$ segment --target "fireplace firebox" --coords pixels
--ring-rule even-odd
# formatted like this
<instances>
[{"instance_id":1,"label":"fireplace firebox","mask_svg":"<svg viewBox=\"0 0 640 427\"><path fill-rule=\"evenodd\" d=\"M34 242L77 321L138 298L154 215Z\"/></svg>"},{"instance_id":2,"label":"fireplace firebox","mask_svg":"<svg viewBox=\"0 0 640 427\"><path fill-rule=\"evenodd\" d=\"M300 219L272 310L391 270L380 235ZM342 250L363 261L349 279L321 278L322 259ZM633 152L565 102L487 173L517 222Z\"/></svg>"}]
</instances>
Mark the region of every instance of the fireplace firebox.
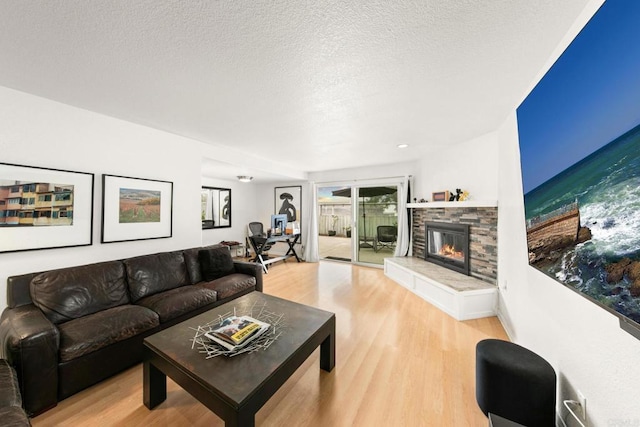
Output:
<instances>
[{"instance_id":1,"label":"fireplace firebox","mask_svg":"<svg viewBox=\"0 0 640 427\"><path fill-rule=\"evenodd\" d=\"M469 225L465 224L455 224L439 222L425 222L425 260L461 273L466 275L470 275L469 244Z\"/></svg>"}]
</instances>

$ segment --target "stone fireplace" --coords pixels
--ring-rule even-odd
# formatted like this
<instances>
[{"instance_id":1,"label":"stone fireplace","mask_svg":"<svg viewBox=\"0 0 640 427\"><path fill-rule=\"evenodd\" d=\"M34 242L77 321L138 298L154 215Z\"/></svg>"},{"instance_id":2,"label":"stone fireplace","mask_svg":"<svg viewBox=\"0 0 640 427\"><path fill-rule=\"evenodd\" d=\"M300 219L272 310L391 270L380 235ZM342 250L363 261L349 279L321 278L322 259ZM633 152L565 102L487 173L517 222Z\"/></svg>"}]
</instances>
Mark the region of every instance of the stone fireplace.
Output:
<instances>
[{"instance_id":1,"label":"stone fireplace","mask_svg":"<svg viewBox=\"0 0 640 427\"><path fill-rule=\"evenodd\" d=\"M469 264L469 275L488 283L495 285L497 281L497 234L498 210L496 206L482 207L472 207L464 206L464 202L448 202L445 207L436 207L434 203L427 203L419 207L412 207L412 224L413 256L422 259L426 259L426 222L438 222L453 225L467 225L469 229L469 250L468 254Z\"/></svg>"},{"instance_id":2,"label":"stone fireplace","mask_svg":"<svg viewBox=\"0 0 640 427\"><path fill-rule=\"evenodd\" d=\"M442 222L425 222L425 260L466 275L469 275L470 258L469 249L469 224L453 224Z\"/></svg>"}]
</instances>

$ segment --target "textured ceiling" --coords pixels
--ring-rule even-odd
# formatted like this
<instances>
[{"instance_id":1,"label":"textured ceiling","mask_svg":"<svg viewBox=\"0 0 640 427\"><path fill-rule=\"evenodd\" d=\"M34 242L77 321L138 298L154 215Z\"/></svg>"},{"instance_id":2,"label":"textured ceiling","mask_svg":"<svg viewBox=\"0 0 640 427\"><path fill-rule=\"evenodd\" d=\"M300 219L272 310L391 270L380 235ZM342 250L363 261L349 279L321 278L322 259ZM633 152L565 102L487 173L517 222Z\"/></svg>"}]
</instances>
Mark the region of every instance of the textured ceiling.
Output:
<instances>
[{"instance_id":1,"label":"textured ceiling","mask_svg":"<svg viewBox=\"0 0 640 427\"><path fill-rule=\"evenodd\" d=\"M301 173L413 160L434 149L467 140L493 130L513 111L555 48L589 0L434 0L308 1L222 0L212 1L146 0L128 1L48 0L44 1L2 0L0 4L0 85L188 137L217 146L212 157L250 170L264 164L277 170L284 148L293 150L290 178ZM237 153L242 151L255 161L245 165ZM411 144L407 150L396 149L398 143ZM231 166L225 174L237 175ZM227 155L219 146L231 147Z\"/></svg>"}]
</instances>

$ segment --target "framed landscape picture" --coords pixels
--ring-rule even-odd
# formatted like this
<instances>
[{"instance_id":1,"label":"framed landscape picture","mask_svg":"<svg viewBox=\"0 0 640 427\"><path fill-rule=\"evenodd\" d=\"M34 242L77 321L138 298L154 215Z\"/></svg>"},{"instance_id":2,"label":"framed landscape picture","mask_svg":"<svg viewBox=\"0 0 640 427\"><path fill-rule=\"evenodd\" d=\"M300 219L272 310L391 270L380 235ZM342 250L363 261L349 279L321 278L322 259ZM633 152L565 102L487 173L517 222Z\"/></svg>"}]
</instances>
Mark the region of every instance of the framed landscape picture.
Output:
<instances>
[{"instance_id":1,"label":"framed landscape picture","mask_svg":"<svg viewBox=\"0 0 640 427\"><path fill-rule=\"evenodd\" d=\"M275 187L275 197L274 201L275 209L275 214L287 214L287 222L297 221L301 225L301 200L302 186L291 186L289 187Z\"/></svg>"},{"instance_id":2,"label":"framed landscape picture","mask_svg":"<svg viewBox=\"0 0 640 427\"><path fill-rule=\"evenodd\" d=\"M91 173L0 163L0 252L10 252L91 245L93 226L93 197L94 177Z\"/></svg>"},{"instance_id":3,"label":"framed landscape picture","mask_svg":"<svg viewBox=\"0 0 640 427\"><path fill-rule=\"evenodd\" d=\"M100 240L105 243L151 239L172 237L172 200L173 182L108 175L103 175L102 235Z\"/></svg>"}]
</instances>

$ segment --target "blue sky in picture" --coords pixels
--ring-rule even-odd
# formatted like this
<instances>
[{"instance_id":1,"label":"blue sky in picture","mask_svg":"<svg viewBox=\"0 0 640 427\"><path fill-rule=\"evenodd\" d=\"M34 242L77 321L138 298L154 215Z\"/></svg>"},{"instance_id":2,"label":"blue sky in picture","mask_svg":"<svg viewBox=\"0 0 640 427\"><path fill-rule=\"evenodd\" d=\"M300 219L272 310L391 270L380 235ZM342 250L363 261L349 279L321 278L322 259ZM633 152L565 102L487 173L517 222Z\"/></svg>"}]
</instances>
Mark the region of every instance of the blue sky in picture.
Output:
<instances>
[{"instance_id":1,"label":"blue sky in picture","mask_svg":"<svg viewBox=\"0 0 640 427\"><path fill-rule=\"evenodd\" d=\"M599 10L523 102L517 110L524 193L527 193L640 123L640 0L607 0Z\"/></svg>"}]
</instances>

